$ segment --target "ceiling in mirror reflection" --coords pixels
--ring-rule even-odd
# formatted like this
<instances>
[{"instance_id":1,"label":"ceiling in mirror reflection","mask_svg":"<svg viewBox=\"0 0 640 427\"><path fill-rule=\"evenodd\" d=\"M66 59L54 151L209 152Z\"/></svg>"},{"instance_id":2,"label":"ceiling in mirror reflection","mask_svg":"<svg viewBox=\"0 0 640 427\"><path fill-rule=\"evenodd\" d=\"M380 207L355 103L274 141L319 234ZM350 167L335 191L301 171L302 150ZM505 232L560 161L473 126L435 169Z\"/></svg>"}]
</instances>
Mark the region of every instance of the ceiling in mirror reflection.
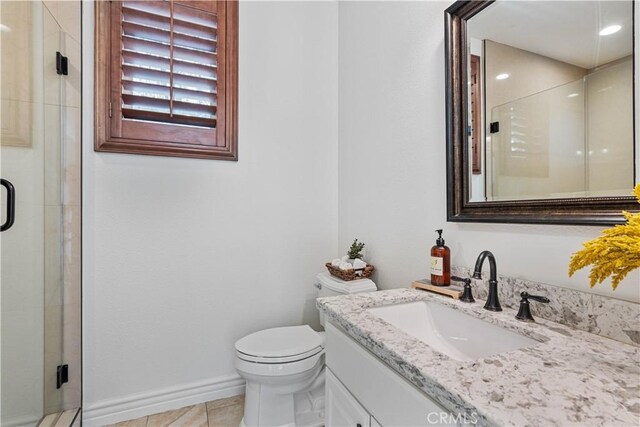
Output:
<instances>
[{"instance_id":1,"label":"ceiling in mirror reflection","mask_svg":"<svg viewBox=\"0 0 640 427\"><path fill-rule=\"evenodd\" d=\"M478 39L487 39L541 55L587 69L591 69L627 56L632 53L633 46L632 1L504 1L499 0L469 20L467 29L469 36ZM615 25L620 27L618 31L612 31ZM607 30L601 35L602 30Z\"/></svg>"}]
</instances>

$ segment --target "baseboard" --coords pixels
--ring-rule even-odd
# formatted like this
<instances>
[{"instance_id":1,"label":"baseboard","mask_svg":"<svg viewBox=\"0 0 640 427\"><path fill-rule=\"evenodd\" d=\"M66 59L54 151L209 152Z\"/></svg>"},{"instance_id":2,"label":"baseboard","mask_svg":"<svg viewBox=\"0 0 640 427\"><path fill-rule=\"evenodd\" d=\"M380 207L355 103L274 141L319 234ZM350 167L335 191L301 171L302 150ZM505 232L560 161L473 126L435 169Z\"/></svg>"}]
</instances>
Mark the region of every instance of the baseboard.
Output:
<instances>
[{"instance_id":1,"label":"baseboard","mask_svg":"<svg viewBox=\"0 0 640 427\"><path fill-rule=\"evenodd\" d=\"M177 409L182 407L237 395L244 394L245 381L236 374L207 380L148 392L125 396L125 397L100 401L83 408L82 421L83 427L94 427L103 426L162 412Z\"/></svg>"},{"instance_id":2,"label":"baseboard","mask_svg":"<svg viewBox=\"0 0 640 427\"><path fill-rule=\"evenodd\" d=\"M38 424L42 417L38 416L28 415L14 418L2 422L2 427L31 427Z\"/></svg>"}]
</instances>

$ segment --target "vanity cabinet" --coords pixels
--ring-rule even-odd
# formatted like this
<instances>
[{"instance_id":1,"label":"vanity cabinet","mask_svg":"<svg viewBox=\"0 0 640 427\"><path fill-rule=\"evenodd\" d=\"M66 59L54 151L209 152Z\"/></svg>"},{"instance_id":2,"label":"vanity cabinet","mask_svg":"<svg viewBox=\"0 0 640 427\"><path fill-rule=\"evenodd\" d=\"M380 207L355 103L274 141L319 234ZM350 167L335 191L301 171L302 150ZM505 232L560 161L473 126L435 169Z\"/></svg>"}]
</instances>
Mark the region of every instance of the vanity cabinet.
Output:
<instances>
[{"instance_id":1,"label":"vanity cabinet","mask_svg":"<svg viewBox=\"0 0 640 427\"><path fill-rule=\"evenodd\" d=\"M380 425L355 398L340 382L331 371L327 368L325 389L326 393L325 400L325 426L331 426L373 427Z\"/></svg>"},{"instance_id":2,"label":"vanity cabinet","mask_svg":"<svg viewBox=\"0 0 640 427\"><path fill-rule=\"evenodd\" d=\"M345 426L357 427L378 426L457 426L455 414L451 415L430 397L398 374L374 355L351 338L343 330L328 322L326 328L326 366L327 364L325 407L325 424L332 427Z\"/></svg>"}]
</instances>

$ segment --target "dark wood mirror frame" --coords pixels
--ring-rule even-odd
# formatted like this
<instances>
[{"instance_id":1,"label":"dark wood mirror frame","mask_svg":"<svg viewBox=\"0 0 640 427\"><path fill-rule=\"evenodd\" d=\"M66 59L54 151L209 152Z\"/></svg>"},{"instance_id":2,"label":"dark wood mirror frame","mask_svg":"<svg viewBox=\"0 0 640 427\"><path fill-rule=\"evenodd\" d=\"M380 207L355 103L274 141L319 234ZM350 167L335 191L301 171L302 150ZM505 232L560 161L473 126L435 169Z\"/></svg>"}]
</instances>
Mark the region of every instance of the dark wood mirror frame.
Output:
<instances>
[{"instance_id":1,"label":"dark wood mirror frame","mask_svg":"<svg viewBox=\"0 0 640 427\"><path fill-rule=\"evenodd\" d=\"M447 221L452 222L509 223L596 225L609 225L625 223L621 210L638 212L639 206L634 196L608 197L594 197L555 199L469 202L469 149L466 136L468 95L467 90L467 44L466 21L491 4L494 0L484 1L458 1L445 10L446 119L447 139Z\"/></svg>"}]
</instances>

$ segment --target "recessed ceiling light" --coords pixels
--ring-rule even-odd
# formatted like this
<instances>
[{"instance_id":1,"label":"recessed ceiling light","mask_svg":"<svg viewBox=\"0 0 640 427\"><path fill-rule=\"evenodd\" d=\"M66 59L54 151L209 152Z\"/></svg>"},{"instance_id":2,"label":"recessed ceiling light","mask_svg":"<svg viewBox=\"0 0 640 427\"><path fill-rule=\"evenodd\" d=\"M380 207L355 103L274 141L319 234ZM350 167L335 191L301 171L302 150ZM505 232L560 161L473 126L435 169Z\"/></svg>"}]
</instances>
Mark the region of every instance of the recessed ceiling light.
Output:
<instances>
[{"instance_id":1,"label":"recessed ceiling light","mask_svg":"<svg viewBox=\"0 0 640 427\"><path fill-rule=\"evenodd\" d=\"M599 32L600 36L605 36L613 34L619 31L622 27L619 25L612 25L604 28Z\"/></svg>"},{"instance_id":2,"label":"recessed ceiling light","mask_svg":"<svg viewBox=\"0 0 640 427\"><path fill-rule=\"evenodd\" d=\"M509 74L505 73L503 73L496 76L497 81L498 80L503 80L509 78Z\"/></svg>"},{"instance_id":3,"label":"recessed ceiling light","mask_svg":"<svg viewBox=\"0 0 640 427\"><path fill-rule=\"evenodd\" d=\"M579 94L577 93L572 93L567 96L570 98L571 98L579 96Z\"/></svg>"}]
</instances>

